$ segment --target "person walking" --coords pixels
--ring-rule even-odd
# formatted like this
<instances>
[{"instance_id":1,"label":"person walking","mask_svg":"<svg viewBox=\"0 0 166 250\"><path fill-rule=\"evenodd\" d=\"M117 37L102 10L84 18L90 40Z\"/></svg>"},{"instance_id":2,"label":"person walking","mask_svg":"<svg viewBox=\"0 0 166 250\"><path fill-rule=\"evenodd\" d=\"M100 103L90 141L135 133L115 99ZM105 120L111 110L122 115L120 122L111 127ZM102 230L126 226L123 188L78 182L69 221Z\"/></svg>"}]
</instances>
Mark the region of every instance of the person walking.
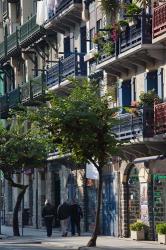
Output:
<instances>
[{"instance_id":1,"label":"person walking","mask_svg":"<svg viewBox=\"0 0 166 250\"><path fill-rule=\"evenodd\" d=\"M44 219L47 231L47 236L50 237L51 237L52 233L52 227L53 221L55 214L55 210L53 206L52 206L48 200L46 200L45 203L45 205L42 211L42 216Z\"/></svg>"},{"instance_id":2,"label":"person walking","mask_svg":"<svg viewBox=\"0 0 166 250\"><path fill-rule=\"evenodd\" d=\"M70 206L68 202L66 200L64 203L59 205L57 209L57 218L60 220L62 233L62 237L66 237L68 234L69 226L70 210Z\"/></svg>"},{"instance_id":3,"label":"person walking","mask_svg":"<svg viewBox=\"0 0 166 250\"><path fill-rule=\"evenodd\" d=\"M78 203L74 200L73 201L70 207L71 221L71 232L74 237L75 233L75 227L77 230L77 232L80 237L80 223L81 219L83 216L82 210Z\"/></svg>"}]
</instances>

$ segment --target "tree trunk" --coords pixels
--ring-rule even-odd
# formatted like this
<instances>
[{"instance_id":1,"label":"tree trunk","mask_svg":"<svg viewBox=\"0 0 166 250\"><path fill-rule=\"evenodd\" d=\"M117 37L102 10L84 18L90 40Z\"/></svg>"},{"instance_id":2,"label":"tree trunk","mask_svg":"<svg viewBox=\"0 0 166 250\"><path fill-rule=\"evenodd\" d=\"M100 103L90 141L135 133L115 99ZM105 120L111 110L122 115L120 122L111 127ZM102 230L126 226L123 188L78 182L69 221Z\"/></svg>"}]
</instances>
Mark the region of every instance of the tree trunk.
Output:
<instances>
[{"instance_id":1,"label":"tree trunk","mask_svg":"<svg viewBox=\"0 0 166 250\"><path fill-rule=\"evenodd\" d=\"M13 235L16 236L20 236L19 229L18 214L19 209L21 205L21 203L25 193L28 186L28 185L23 186L22 184L22 188L21 191L18 196L17 199L13 214Z\"/></svg>"},{"instance_id":2,"label":"tree trunk","mask_svg":"<svg viewBox=\"0 0 166 250\"><path fill-rule=\"evenodd\" d=\"M100 212L101 204L102 188L102 170L100 167L99 173L99 177L98 192L97 204L97 208L95 222L95 226L94 231L91 238L88 243L87 245L88 247L92 247L96 246L96 243L97 237L99 233L100 227L99 229L100 223Z\"/></svg>"}]
</instances>

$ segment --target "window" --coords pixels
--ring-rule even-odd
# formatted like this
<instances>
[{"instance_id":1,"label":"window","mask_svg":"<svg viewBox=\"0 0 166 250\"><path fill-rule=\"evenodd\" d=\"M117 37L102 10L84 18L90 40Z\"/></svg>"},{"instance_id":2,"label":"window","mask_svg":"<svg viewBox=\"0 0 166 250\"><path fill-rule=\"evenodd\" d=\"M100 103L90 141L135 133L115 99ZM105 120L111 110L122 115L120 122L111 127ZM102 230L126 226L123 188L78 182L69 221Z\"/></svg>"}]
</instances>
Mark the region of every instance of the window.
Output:
<instances>
[{"instance_id":1,"label":"window","mask_svg":"<svg viewBox=\"0 0 166 250\"><path fill-rule=\"evenodd\" d=\"M97 21L96 24L96 31L99 32L99 31L102 27L102 20L101 19Z\"/></svg>"},{"instance_id":2,"label":"window","mask_svg":"<svg viewBox=\"0 0 166 250\"><path fill-rule=\"evenodd\" d=\"M95 28L93 28L89 31L90 45L90 49L91 51L94 47L94 43L92 41L93 38L95 33Z\"/></svg>"},{"instance_id":3,"label":"window","mask_svg":"<svg viewBox=\"0 0 166 250\"><path fill-rule=\"evenodd\" d=\"M8 184L8 210L9 212L13 210L13 199L12 190L12 186Z\"/></svg>"}]
</instances>

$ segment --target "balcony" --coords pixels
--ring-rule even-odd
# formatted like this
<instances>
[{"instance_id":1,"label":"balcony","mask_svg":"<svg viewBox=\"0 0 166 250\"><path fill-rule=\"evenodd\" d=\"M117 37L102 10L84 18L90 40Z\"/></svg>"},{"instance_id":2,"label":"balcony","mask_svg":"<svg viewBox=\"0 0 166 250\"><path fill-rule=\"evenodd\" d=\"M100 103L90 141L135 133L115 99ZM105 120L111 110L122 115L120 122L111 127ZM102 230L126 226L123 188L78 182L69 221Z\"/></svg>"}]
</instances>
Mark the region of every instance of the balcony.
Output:
<instances>
[{"instance_id":1,"label":"balcony","mask_svg":"<svg viewBox=\"0 0 166 250\"><path fill-rule=\"evenodd\" d=\"M61 0L55 11L54 15L52 15L45 25L46 30L47 29L52 28L56 31L64 34L66 30L67 31L70 31L70 28L75 26L76 24L81 23L82 19L82 0Z\"/></svg>"},{"instance_id":2,"label":"balcony","mask_svg":"<svg viewBox=\"0 0 166 250\"><path fill-rule=\"evenodd\" d=\"M139 45L144 44L151 44L152 40L151 35L151 21L149 17L144 17L144 16L139 19L138 19L136 24L130 27L126 28L126 30L122 32L121 32L119 40L119 54L120 54Z\"/></svg>"},{"instance_id":3,"label":"balcony","mask_svg":"<svg viewBox=\"0 0 166 250\"><path fill-rule=\"evenodd\" d=\"M32 43L41 37L44 33L44 29L38 25L36 23L36 15L34 15L20 27L19 41L21 46L24 47L25 47Z\"/></svg>"},{"instance_id":4,"label":"balcony","mask_svg":"<svg viewBox=\"0 0 166 250\"><path fill-rule=\"evenodd\" d=\"M120 114L118 118L119 120L119 125L117 125L114 129L113 127L113 132L115 133L117 138L120 140L128 140L135 139L143 135L143 116L141 111L138 116L134 116L134 115L128 113L124 114Z\"/></svg>"},{"instance_id":5,"label":"balcony","mask_svg":"<svg viewBox=\"0 0 166 250\"><path fill-rule=\"evenodd\" d=\"M31 99L31 86L30 82L26 83L25 83L21 85L20 84L21 96L21 102L22 104L29 103Z\"/></svg>"},{"instance_id":6,"label":"balcony","mask_svg":"<svg viewBox=\"0 0 166 250\"><path fill-rule=\"evenodd\" d=\"M8 109L8 97L6 94L2 96L0 96L0 119L5 119L7 117Z\"/></svg>"},{"instance_id":7,"label":"balcony","mask_svg":"<svg viewBox=\"0 0 166 250\"><path fill-rule=\"evenodd\" d=\"M166 133L166 102L164 103L160 103L155 105L154 109L155 123L155 134L158 135L156 134L161 134Z\"/></svg>"},{"instance_id":8,"label":"balcony","mask_svg":"<svg viewBox=\"0 0 166 250\"><path fill-rule=\"evenodd\" d=\"M143 15L137 19L136 24L126 27L125 31L120 32L119 37L116 42L115 47L115 53L110 56L105 57L104 53L96 66L96 70L100 70L102 69L106 70L110 74L122 78L129 75L130 71L136 71L138 67L147 67L147 65L150 65L155 62L157 58L155 54L151 51L155 52L155 48L152 48L151 44L152 40L151 33L151 17Z\"/></svg>"},{"instance_id":9,"label":"balcony","mask_svg":"<svg viewBox=\"0 0 166 250\"><path fill-rule=\"evenodd\" d=\"M19 87L15 89L8 93L8 102L9 108L13 108L17 107L20 102L20 88Z\"/></svg>"},{"instance_id":10,"label":"balcony","mask_svg":"<svg viewBox=\"0 0 166 250\"><path fill-rule=\"evenodd\" d=\"M32 99L36 99L41 97L42 96L43 96L45 88L44 89L45 79L45 75L41 75L39 76L38 76L32 79L30 83L31 85L31 89Z\"/></svg>"},{"instance_id":11,"label":"balcony","mask_svg":"<svg viewBox=\"0 0 166 250\"><path fill-rule=\"evenodd\" d=\"M154 120L153 110L151 109L147 109L147 108L143 110L139 110L137 115L129 114L131 113L120 114L119 117L117 117L119 120L119 125L113 128L113 132L114 132L118 140L132 140L137 139L141 137L148 138L153 137L154 133L154 123L153 118Z\"/></svg>"},{"instance_id":12,"label":"balcony","mask_svg":"<svg viewBox=\"0 0 166 250\"><path fill-rule=\"evenodd\" d=\"M13 33L7 37L7 54L8 56L12 55L17 48L18 46L18 31L17 31Z\"/></svg>"},{"instance_id":13,"label":"balcony","mask_svg":"<svg viewBox=\"0 0 166 250\"><path fill-rule=\"evenodd\" d=\"M153 39L154 39L158 38L162 40L163 39L165 39L165 34L164 34L166 31L166 3L163 3L163 4L154 8L153 10L152 25L153 23L152 29L152 33Z\"/></svg>"},{"instance_id":14,"label":"balcony","mask_svg":"<svg viewBox=\"0 0 166 250\"><path fill-rule=\"evenodd\" d=\"M50 87L57 86L57 87L66 80L67 80L67 78L71 76L72 77L86 76L86 64L83 59L84 55L82 55L79 53L76 52L63 59L60 59L59 62L52 67L47 70L47 80L46 78L47 86Z\"/></svg>"},{"instance_id":15,"label":"balcony","mask_svg":"<svg viewBox=\"0 0 166 250\"><path fill-rule=\"evenodd\" d=\"M4 59L3 58L5 57L5 44L6 43L2 42L0 44L0 61Z\"/></svg>"}]
</instances>

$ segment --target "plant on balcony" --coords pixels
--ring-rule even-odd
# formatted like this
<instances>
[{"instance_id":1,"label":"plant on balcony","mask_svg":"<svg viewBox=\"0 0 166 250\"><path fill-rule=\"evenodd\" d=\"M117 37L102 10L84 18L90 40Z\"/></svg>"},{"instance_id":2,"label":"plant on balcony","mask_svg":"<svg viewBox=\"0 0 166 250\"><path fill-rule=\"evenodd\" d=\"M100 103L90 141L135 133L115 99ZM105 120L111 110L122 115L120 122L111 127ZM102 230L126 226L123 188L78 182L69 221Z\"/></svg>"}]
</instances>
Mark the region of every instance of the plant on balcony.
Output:
<instances>
[{"instance_id":1,"label":"plant on balcony","mask_svg":"<svg viewBox=\"0 0 166 250\"><path fill-rule=\"evenodd\" d=\"M135 15L139 15L141 13L142 9L135 3L129 3L131 4L127 4L126 7L126 15L132 16Z\"/></svg>"},{"instance_id":2,"label":"plant on balcony","mask_svg":"<svg viewBox=\"0 0 166 250\"><path fill-rule=\"evenodd\" d=\"M156 103L160 102L160 98L159 97L156 93L154 89L152 90L150 90L146 92L141 92L140 97L139 95L140 100L140 104L143 106L151 106L151 108L154 104L155 101Z\"/></svg>"},{"instance_id":3,"label":"plant on balcony","mask_svg":"<svg viewBox=\"0 0 166 250\"><path fill-rule=\"evenodd\" d=\"M97 32L99 33L95 33L94 37L92 38L92 42L95 44L99 44L103 42L103 36L101 32Z\"/></svg>"},{"instance_id":4,"label":"plant on balcony","mask_svg":"<svg viewBox=\"0 0 166 250\"><path fill-rule=\"evenodd\" d=\"M128 17L129 22L129 26L131 26L135 24L136 21L137 23L138 18L137 14L138 15L141 13L142 9L143 8L141 8L135 3L129 3L131 4L127 4L125 8L126 8L126 14Z\"/></svg>"},{"instance_id":5,"label":"plant on balcony","mask_svg":"<svg viewBox=\"0 0 166 250\"><path fill-rule=\"evenodd\" d=\"M105 14L109 15L116 16L118 9L120 5L120 2L116 0L101 0L101 3L102 9L105 13Z\"/></svg>"},{"instance_id":6,"label":"plant on balcony","mask_svg":"<svg viewBox=\"0 0 166 250\"><path fill-rule=\"evenodd\" d=\"M94 54L93 52L94 59L97 60L99 59L100 55L100 53L99 52L95 52Z\"/></svg>"},{"instance_id":7,"label":"plant on balcony","mask_svg":"<svg viewBox=\"0 0 166 250\"><path fill-rule=\"evenodd\" d=\"M108 56L113 54L115 50L115 46L114 45L111 41L109 41L103 44L103 53L107 55L108 55Z\"/></svg>"},{"instance_id":8,"label":"plant on balcony","mask_svg":"<svg viewBox=\"0 0 166 250\"><path fill-rule=\"evenodd\" d=\"M121 31L124 31L129 24L130 23L126 20L121 20L118 22L120 27Z\"/></svg>"},{"instance_id":9,"label":"plant on balcony","mask_svg":"<svg viewBox=\"0 0 166 250\"><path fill-rule=\"evenodd\" d=\"M156 225L156 230L158 234L158 242L164 244L166 244L166 222L164 223L164 222Z\"/></svg>"}]
</instances>

